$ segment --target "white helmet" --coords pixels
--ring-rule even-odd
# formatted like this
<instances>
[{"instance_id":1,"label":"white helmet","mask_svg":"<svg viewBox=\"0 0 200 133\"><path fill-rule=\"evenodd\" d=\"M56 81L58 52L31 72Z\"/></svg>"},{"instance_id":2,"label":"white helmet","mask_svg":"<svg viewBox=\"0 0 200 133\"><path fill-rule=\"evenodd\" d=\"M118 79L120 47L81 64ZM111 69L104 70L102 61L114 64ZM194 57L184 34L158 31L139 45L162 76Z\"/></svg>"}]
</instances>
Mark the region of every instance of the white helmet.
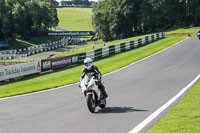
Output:
<instances>
[{"instance_id":1,"label":"white helmet","mask_svg":"<svg viewBox=\"0 0 200 133\"><path fill-rule=\"evenodd\" d=\"M93 63L92 59L90 58L86 58L84 61L84 65L86 69L90 69L92 67Z\"/></svg>"}]
</instances>

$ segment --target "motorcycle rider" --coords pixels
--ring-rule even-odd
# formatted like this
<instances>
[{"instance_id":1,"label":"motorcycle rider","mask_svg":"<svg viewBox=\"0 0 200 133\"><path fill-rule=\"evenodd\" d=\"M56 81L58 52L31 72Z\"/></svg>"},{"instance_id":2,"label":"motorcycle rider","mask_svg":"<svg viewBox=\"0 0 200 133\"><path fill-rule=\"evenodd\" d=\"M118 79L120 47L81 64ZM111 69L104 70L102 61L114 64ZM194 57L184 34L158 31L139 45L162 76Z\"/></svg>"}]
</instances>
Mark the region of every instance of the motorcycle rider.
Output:
<instances>
[{"instance_id":1,"label":"motorcycle rider","mask_svg":"<svg viewBox=\"0 0 200 133\"><path fill-rule=\"evenodd\" d=\"M106 94L105 88L101 81L102 76L100 72L96 66L92 64L94 63L93 62L91 58L86 58L84 61L84 65L85 67L82 72L80 79L80 83L84 78L86 74L88 76L87 79L88 77L87 81L89 81L92 77L93 76L98 80L97 84L99 89L100 89L105 97L106 98L108 97L107 92Z\"/></svg>"},{"instance_id":2,"label":"motorcycle rider","mask_svg":"<svg viewBox=\"0 0 200 133\"><path fill-rule=\"evenodd\" d=\"M198 31L197 35L200 40L200 31Z\"/></svg>"}]
</instances>

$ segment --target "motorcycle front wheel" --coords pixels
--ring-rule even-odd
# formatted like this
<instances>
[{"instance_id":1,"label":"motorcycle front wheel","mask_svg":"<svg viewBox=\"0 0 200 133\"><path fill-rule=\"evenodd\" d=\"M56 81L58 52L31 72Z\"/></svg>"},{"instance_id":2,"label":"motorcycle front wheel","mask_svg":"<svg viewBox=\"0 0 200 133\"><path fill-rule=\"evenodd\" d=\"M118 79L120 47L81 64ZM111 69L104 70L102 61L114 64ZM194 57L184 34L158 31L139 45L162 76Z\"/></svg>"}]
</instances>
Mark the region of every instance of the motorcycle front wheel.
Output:
<instances>
[{"instance_id":1,"label":"motorcycle front wheel","mask_svg":"<svg viewBox=\"0 0 200 133\"><path fill-rule=\"evenodd\" d=\"M91 113L94 113L95 112L95 108L96 108L95 102L92 98L92 94L88 94L86 97L86 100L88 108Z\"/></svg>"}]
</instances>

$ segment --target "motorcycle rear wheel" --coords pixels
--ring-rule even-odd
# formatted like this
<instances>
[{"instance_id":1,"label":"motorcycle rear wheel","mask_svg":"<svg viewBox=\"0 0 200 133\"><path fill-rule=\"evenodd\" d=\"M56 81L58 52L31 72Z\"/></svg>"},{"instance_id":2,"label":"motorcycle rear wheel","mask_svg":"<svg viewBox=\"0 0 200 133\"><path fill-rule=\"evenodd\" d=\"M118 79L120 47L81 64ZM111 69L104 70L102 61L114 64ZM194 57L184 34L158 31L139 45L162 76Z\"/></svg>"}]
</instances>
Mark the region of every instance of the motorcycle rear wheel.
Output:
<instances>
[{"instance_id":1,"label":"motorcycle rear wheel","mask_svg":"<svg viewBox=\"0 0 200 133\"><path fill-rule=\"evenodd\" d=\"M95 102L92 98L92 94L90 94L86 96L86 100L88 108L91 113L94 113L95 112L95 108L96 108Z\"/></svg>"}]
</instances>

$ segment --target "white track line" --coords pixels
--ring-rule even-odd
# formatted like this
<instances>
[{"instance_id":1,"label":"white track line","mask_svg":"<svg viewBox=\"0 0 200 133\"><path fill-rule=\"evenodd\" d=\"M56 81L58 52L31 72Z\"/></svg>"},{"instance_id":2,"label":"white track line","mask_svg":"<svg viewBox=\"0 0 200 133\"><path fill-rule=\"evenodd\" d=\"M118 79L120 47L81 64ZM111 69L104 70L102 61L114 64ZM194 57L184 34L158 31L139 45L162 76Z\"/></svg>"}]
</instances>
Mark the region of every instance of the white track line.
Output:
<instances>
[{"instance_id":1,"label":"white track line","mask_svg":"<svg viewBox=\"0 0 200 133\"><path fill-rule=\"evenodd\" d=\"M112 72L105 74L103 75L106 76L119 71L124 69L128 67L143 61L158 54L163 52L175 46L188 39L188 38L185 39L171 46L160 51L156 53L146 57L140 60L126 66ZM54 88L47 90L40 91L27 94L26 94L15 96L8 97L4 98L0 98L0 101L10 99L16 98L24 96L28 96L36 94L43 93L51 91L60 89L65 87L74 85L80 83L78 82L76 83L67 85L55 88Z\"/></svg>"},{"instance_id":2,"label":"white track line","mask_svg":"<svg viewBox=\"0 0 200 133\"><path fill-rule=\"evenodd\" d=\"M184 88L176 95L166 103L158 109L143 121L130 131L128 132L131 133L138 133L140 131L148 124L154 119L167 108L181 96L183 95L181 94L183 94L194 85L196 84L196 83L200 78L200 73L197 77Z\"/></svg>"}]
</instances>

